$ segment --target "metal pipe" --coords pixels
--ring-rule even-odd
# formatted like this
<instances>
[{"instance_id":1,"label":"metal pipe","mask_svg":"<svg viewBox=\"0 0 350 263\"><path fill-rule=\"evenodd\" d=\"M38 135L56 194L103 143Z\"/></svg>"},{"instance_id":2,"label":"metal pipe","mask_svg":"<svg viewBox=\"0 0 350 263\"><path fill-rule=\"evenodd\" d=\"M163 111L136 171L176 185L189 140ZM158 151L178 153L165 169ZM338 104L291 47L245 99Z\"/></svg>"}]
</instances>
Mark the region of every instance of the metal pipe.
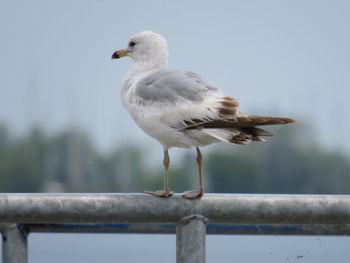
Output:
<instances>
[{"instance_id":1,"label":"metal pipe","mask_svg":"<svg viewBox=\"0 0 350 263\"><path fill-rule=\"evenodd\" d=\"M24 263L28 262L28 254L27 237L28 233L25 227L21 225L13 224L11 225L7 225L5 229L2 229L2 263Z\"/></svg>"},{"instance_id":2,"label":"metal pipe","mask_svg":"<svg viewBox=\"0 0 350 263\"><path fill-rule=\"evenodd\" d=\"M208 224L207 227L206 233L218 235L222 234L241 235L350 235L350 225L321 224L319 225L310 224L302 225L284 225L274 224L270 225L248 224ZM25 225L30 233L108 233L153 234L172 234L176 233L175 224L139 223L130 224L124 223L119 224L115 223L116 224L31 224Z\"/></svg>"},{"instance_id":3,"label":"metal pipe","mask_svg":"<svg viewBox=\"0 0 350 263\"><path fill-rule=\"evenodd\" d=\"M180 220L176 225L176 263L204 263L206 254L205 252L206 242L206 227L207 219L200 215L191 215Z\"/></svg>"},{"instance_id":4,"label":"metal pipe","mask_svg":"<svg viewBox=\"0 0 350 263\"><path fill-rule=\"evenodd\" d=\"M149 234L175 234L175 224L164 224L142 223L134 223L130 224L124 223L116 223L114 224L28 224L27 227L31 233L110 233Z\"/></svg>"},{"instance_id":5,"label":"metal pipe","mask_svg":"<svg viewBox=\"0 0 350 263\"><path fill-rule=\"evenodd\" d=\"M170 198L160 198L143 194L0 194L0 223L127 223L175 223L184 217L194 214L199 214L207 218L212 223L257 224L336 224L341 225L350 224L350 196L332 195L319 196L315 195L240 195L206 194L203 198L196 200L187 200L178 195Z\"/></svg>"},{"instance_id":6,"label":"metal pipe","mask_svg":"<svg viewBox=\"0 0 350 263\"><path fill-rule=\"evenodd\" d=\"M284 225L274 224L270 225L252 224L209 224L207 228L207 234L223 234L227 235L231 234L238 235L350 235L350 225L319 224L290 225Z\"/></svg>"}]
</instances>

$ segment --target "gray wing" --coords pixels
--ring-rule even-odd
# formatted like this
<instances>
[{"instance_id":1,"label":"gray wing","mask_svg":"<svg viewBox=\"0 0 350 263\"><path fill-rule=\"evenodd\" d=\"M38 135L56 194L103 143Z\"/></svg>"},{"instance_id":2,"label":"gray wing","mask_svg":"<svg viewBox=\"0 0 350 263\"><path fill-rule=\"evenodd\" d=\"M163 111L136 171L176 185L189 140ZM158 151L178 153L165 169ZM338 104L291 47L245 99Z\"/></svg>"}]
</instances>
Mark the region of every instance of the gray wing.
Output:
<instances>
[{"instance_id":1,"label":"gray wing","mask_svg":"<svg viewBox=\"0 0 350 263\"><path fill-rule=\"evenodd\" d=\"M214 85L195 73L188 71L161 69L146 77L137 83L135 89L136 95L146 101L159 102L168 102L175 103L179 100L184 99L196 102L202 101L205 96L209 93L220 91Z\"/></svg>"}]
</instances>

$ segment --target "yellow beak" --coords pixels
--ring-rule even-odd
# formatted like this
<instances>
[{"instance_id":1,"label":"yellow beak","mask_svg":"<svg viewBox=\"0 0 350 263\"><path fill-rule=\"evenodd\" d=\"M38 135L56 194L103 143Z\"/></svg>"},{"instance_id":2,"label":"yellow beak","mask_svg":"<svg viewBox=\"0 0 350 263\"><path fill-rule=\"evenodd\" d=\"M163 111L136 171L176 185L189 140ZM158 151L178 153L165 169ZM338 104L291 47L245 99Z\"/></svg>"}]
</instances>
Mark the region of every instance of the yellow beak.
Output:
<instances>
[{"instance_id":1,"label":"yellow beak","mask_svg":"<svg viewBox=\"0 0 350 263\"><path fill-rule=\"evenodd\" d=\"M113 53L111 59L118 59L122 57L127 56L127 51L124 49L120 49L122 50L119 50Z\"/></svg>"}]
</instances>

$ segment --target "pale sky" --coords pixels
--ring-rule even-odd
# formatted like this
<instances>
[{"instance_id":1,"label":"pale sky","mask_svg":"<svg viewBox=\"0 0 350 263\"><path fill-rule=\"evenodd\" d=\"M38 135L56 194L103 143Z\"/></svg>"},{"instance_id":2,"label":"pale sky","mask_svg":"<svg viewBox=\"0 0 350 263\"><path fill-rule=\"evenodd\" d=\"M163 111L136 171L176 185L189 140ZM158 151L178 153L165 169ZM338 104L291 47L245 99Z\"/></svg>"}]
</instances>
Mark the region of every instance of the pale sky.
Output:
<instances>
[{"instance_id":1,"label":"pale sky","mask_svg":"<svg viewBox=\"0 0 350 263\"><path fill-rule=\"evenodd\" d=\"M1 0L0 5L0 121L5 121L17 132L23 133L36 122L51 133L73 124L87 130L93 139L103 147L124 143L127 139L152 145L158 144L138 129L121 105L119 91L122 79L132 62L128 57L114 62L110 58L114 51L125 46L132 35L144 30L151 30L161 34L168 40L170 51L170 67L195 71L216 84L227 94L240 100L242 111L255 114L275 114L299 119L299 123L312 122L317 138L322 146L349 151L350 143L349 105L350 93L350 1L322 1L318 0L290 1L143 1L136 0L130 1L101 0L97 1L25 1Z\"/></svg>"}]
</instances>

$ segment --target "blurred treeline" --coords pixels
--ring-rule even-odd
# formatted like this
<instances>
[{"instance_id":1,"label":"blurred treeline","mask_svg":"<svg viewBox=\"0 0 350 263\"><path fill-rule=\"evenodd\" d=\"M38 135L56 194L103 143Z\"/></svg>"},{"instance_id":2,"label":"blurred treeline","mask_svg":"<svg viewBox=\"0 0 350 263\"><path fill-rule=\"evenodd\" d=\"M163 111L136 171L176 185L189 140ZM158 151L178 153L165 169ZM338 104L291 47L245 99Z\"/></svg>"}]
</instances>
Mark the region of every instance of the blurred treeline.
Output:
<instances>
[{"instance_id":1,"label":"blurred treeline","mask_svg":"<svg viewBox=\"0 0 350 263\"><path fill-rule=\"evenodd\" d=\"M108 153L101 153L84 132L71 128L54 135L45 134L38 126L23 136L12 136L10 130L3 123L0 127L0 192L140 192L144 190L156 190L162 188L162 160L159 160L159 165L147 165L145 157L149 154L146 149L132 144L117 147ZM291 125L274 129L276 136L271 138L267 138L268 143L253 143L247 146L241 146L233 147L222 143L205 152L205 172L207 188L207 192L250 193L293 193L316 194L350 194L350 164L349 156L340 152L333 152L317 147L317 143L313 142L314 135L311 129L297 125ZM176 166L171 162L170 170L171 186L176 192L180 192L197 187L197 174L195 160L195 151L184 150Z\"/></svg>"}]
</instances>

